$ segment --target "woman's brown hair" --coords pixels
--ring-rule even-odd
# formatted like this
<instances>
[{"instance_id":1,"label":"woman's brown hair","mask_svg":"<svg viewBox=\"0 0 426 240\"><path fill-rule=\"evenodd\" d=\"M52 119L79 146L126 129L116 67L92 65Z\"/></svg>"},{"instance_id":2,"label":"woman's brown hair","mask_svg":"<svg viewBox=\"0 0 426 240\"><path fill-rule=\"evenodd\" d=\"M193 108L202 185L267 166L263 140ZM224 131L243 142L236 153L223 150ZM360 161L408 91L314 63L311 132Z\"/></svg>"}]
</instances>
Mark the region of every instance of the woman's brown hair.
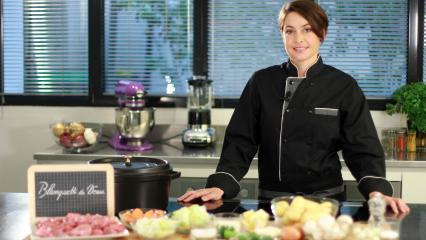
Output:
<instances>
[{"instance_id":1,"label":"woman's brown hair","mask_svg":"<svg viewBox=\"0 0 426 240\"><path fill-rule=\"evenodd\" d=\"M328 18L324 10L317 4L312 0L297 0L288 3L284 5L280 11L278 19L278 23L280 28L280 31L283 32L284 26L284 22L287 15L292 12L296 12L297 13L307 20L311 27L313 32L320 38L321 42L323 42L328 28Z\"/></svg>"}]
</instances>

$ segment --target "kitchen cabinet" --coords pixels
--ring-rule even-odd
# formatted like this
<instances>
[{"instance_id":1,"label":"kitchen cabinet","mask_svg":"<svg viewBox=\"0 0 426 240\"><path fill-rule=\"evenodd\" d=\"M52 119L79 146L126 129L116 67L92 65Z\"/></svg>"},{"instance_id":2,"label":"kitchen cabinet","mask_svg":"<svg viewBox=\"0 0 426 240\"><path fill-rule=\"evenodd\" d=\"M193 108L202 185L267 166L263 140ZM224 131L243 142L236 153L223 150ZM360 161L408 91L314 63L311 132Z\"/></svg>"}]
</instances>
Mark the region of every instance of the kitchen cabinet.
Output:
<instances>
[{"instance_id":1,"label":"kitchen cabinet","mask_svg":"<svg viewBox=\"0 0 426 240\"><path fill-rule=\"evenodd\" d=\"M413 203L424 203L426 200L426 171L423 169L413 169L413 170L405 172L404 173L402 179L402 194L403 198L406 202Z\"/></svg>"}]
</instances>

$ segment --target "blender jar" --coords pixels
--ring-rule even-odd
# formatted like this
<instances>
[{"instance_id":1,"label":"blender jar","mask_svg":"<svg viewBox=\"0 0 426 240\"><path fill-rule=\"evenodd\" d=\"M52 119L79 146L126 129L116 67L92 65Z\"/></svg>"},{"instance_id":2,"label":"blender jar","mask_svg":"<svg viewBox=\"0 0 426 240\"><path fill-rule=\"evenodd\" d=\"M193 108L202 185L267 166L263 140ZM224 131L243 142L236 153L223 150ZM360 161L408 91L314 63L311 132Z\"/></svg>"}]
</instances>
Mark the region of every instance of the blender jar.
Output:
<instances>
[{"instance_id":1,"label":"blender jar","mask_svg":"<svg viewBox=\"0 0 426 240\"><path fill-rule=\"evenodd\" d=\"M188 99L187 103L189 109L209 109L213 106L212 91L212 82L211 80L207 80L205 76L194 76L188 80Z\"/></svg>"}]
</instances>

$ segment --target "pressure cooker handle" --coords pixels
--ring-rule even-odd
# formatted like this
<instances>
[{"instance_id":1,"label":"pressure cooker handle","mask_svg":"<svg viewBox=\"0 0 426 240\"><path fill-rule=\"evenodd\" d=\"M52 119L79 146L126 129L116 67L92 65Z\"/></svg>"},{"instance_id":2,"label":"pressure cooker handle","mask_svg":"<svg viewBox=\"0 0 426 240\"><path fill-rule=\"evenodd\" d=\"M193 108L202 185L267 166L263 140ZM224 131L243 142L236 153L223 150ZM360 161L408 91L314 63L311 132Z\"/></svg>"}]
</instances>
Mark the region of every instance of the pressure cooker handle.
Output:
<instances>
[{"instance_id":1,"label":"pressure cooker handle","mask_svg":"<svg viewBox=\"0 0 426 240\"><path fill-rule=\"evenodd\" d=\"M124 157L123 155L124 161L125 159L124 163L126 167L130 167L132 164L131 162L132 156L128 155L125 155Z\"/></svg>"},{"instance_id":2,"label":"pressure cooker handle","mask_svg":"<svg viewBox=\"0 0 426 240\"><path fill-rule=\"evenodd\" d=\"M181 176L181 172L175 171L171 172L171 173L170 177L171 175L171 179L175 179Z\"/></svg>"}]
</instances>

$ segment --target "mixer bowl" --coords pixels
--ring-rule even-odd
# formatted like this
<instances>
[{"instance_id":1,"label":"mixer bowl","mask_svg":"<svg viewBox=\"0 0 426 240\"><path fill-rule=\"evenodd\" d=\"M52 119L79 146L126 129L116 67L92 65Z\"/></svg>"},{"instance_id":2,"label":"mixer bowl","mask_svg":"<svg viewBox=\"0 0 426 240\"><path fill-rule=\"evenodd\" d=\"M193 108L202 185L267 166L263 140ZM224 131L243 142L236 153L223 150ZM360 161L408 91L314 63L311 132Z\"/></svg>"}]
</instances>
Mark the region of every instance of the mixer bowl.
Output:
<instances>
[{"instance_id":1,"label":"mixer bowl","mask_svg":"<svg viewBox=\"0 0 426 240\"><path fill-rule=\"evenodd\" d=\"M116 116L115 122L118 130L121 136L127 138L141 139L145 138L154 126L155 125L154 114L155 109L151 108L145 108L141 110L133 110L125 107L123 108L119 108L115 109L115 118Z\"/></svg>"}]
</instances>

